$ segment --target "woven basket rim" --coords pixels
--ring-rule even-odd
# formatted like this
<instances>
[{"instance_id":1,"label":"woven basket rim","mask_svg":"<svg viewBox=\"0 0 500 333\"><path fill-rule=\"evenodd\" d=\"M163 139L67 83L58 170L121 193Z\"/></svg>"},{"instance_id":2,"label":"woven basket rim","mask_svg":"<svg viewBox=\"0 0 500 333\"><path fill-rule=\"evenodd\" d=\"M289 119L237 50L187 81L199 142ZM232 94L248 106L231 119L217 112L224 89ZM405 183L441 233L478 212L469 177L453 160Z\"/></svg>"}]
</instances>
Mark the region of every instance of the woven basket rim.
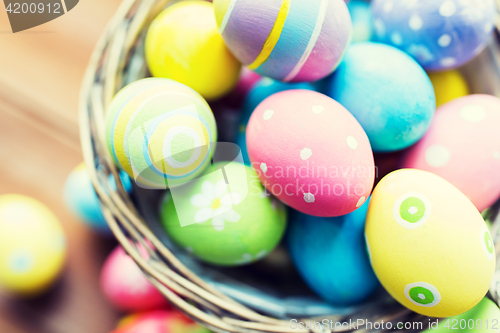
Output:
<instances>
[{"instance_id":1,"label":"woven basket rim","mask_svg":"<svg viewBox=\"0 0 500 333\"><path fill-rule=\"evenodd\" d=\"M129 196L123 188L118 172L106 147L104 136L104 114L114 95L126 80L124 71L141 34L160 10L174 0L124 0L102 34L93 52L82 83L79 106L80 136L84 158L91 179L102 206L103 213L113 233L124 249L137 263L147 277L171 303L193 319L200 322L215 332L246 332L250 333L275 332L289 333L336 332L351 332L356 330L348 328L336 328L332 330L326 328L310 329L290 328L290 322L263 315L235 301L201 279L182 264L149 229ZM410 321L419 322L427 319L404 308L399 308L395 313L380 313L370 314L374 321L395 322ZM148 250L149 258L142 257L136 244L140 244ZM112 175L117 185L115 190L108 186L108 175ZM491 294L498 305L498 290L491 290ZM496 23L500 28L500 16ZM497 257L500 252L500 245L497 249ZM500 228L496 222L495 231ZM495 0L500 7L500 0Z\"/></svg>"}]
</instances>

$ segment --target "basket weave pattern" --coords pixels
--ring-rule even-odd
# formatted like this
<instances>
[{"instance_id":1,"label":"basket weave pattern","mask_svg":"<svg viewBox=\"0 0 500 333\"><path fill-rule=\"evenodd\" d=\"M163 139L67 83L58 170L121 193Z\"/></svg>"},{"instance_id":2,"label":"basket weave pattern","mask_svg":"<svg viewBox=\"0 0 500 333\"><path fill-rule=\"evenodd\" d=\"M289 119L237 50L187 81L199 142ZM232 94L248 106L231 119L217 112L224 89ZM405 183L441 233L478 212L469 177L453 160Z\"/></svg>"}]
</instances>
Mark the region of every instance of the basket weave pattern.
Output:
<instances>
[{"instance_id":1,"label":"basket weave pattern","mask_svg":"<svg viewBox=\"0 0 500 333\"><path fill-rule=\"evenodd\" d=\"M80 105L80 127L84 158L93 183L102 205L104 214L112 231L129 255L137 262L148 278L165 296L169 301L192 318L202 323L215 332L288 332L293 333L320 332L367 332L368 330L355 330L351 327L337 328L333 330L322 328L313 330L305 329L291 329L289 321L264 316L238 303L205 282L184 266L162 243L150 230L129 196L124 190L116 168L107 150L104 138L105 112L115 93L126 84L146 75L141 46L145 32L151 21L171 0L125 0L105 30L94 51L83 82ZM388 300L387 305L379 308L368 308L346 317L332 316L329 320L344 322L368 319L374 323L378 321L391 322L395 328L397 322L428 322L427 318L412 312ZM489 295L498 303L500 296L500 283L493 282ZM142 258L135 244L140 243L149 251L149 259ZM492 233L496 244L498 240L497 234L500 228L500 219L496 218ZM106 181L112 173L117 184L117 190L111 189ZM316 319L310 317L309 321L321 321L325 317ZM497 246L497 257L500 251L500 246ZM403 330L409 332L418 330Z\"/></svg>"}]
</instances>

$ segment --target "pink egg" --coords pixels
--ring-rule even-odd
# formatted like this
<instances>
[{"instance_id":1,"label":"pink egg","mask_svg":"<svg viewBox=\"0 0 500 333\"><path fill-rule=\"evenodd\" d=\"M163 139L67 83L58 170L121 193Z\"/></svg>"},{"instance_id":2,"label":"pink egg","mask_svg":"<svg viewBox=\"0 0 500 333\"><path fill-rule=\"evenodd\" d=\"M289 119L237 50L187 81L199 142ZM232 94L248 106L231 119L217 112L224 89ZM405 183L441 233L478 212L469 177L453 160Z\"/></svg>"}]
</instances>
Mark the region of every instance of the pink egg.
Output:
<instances>
[{"instance_id":1,"label":"pink egg","mask_svg":"<svg viewBox=\"0 0 500 333\"><path fill-rule=\"evenodd\" d=\"M429 130L422 140L410 149L403 160L403 167L420 169L432 172L449 181L466 195L480 211L490 206L500 195L500 98L488 95L469 95L450 102L439 107Z\"/></svg>"},{"instance_id":2,"label":"pink egg","mask_svg":"<svg viewBox=\"0 0 500 333\"><path fill-rule=\"evenodd\" d=\"M368 138L358 121L340 104L327 96L313 91L303 90L291 90L275 94L263 101L252 114L247 129L247 142L249 155L252 165L257 172L261 181L270 192L286 204L301 212L315 216L332 217L348 214L361 206L368 197L372 189L374 181L374 159Z\"/></svg>"},{"instance_id":3,"label":"pink egg","mask_svg":"<svg viewBox=\"0 0 500 333\"><path fill-rule=\"evenodd\" d=\"M132 258L128 256L121 246L118 246L109 256L106 260L102 269L100 281L102 291L108 300L119 309L125 311L143 311L156 309L167 308L168 304L164 297L149 281ZM142 250L143 257L146 257L147 252Z\"/></svg>"}]
</instances>

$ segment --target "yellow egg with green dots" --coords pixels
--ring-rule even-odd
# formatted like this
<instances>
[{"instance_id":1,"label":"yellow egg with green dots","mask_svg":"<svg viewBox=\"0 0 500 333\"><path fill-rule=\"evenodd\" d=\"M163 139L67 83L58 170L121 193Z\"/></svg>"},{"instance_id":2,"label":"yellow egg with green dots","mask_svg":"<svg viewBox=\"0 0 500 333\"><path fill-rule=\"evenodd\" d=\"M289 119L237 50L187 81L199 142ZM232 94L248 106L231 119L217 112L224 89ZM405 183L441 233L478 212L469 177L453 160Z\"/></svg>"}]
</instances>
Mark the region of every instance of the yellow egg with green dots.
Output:
<instances>
[{"instance_id":1,"label":"yellow egg with green dots","mask_svg":"<svg viewBox=\"0 0 500 333\"><path fill-rule=\"evenodd\" d=\"M438 72L434 72L428 73L430 79L433 85L436 97L436 106L438 107L457 98L465 96L469 94L469 89L466 80L458 70L448 70L450 71Z\"/></svg>"},{"instance_id":2,"label":"yellow egg with green dots","mask_svg":"<svg viewBox=\"0 0 500 333\"><path fill-rule=\"evenodd\" d=\"M188 181L202 173L209 164L213 152L212 143L217 142L217 130L214 116L209 105L197 92L183 84L170 79L158 78L149 78L136 81L125 87L114 97L106 116L106 140L108 149L116 164L133 178L138 185L144 188L163 189L178 185Z\"/></svg>"},{"instance_id":3,"label":"yellow egg with green dots","mask_svg":"<svg viewBox=\"0 0 500 333\"><path fill-rule=\"evenodd\" d=\"M488 291L495 270L495 251L491 236L481 215L467 197L443 178L426 171L411 169L401 169L391 173L382 179L373 192L366 221L365 235L373 269L385 289L401 304L418 313L433 317L447 317L459 315L469 310L479 303Z\"/></svg>"},{"instance_id":4,"label":"yellow egg with green dots","mask_svg":"<svg viewBox=\"0 0 500 333\"><path fill-rule=\"evenodd\" d=\"M66 242L62 227L55 215L45 206L36 200L22 195L9 194L0 196L0 288L4 289L15 294L26 296L36 296L45 291L54 283L62 270L66 254Z\"/></svg>"},{"instance_id":5,"label":"yellow egg with green dots","mask_svg":"<svg viewBox=\"0 0 500 333\"><path fill-rule=\"evenodd\" d=\"M147 33L145 45L146 59L150 70L153 76L158 77L170 78L187 85L195 90L208 100L214 100L230 92L236 85L239 75L241 65L228 49L219 33L214 13L214 9L212 3L201 1L183 1L170 6L158 15L151 25Z\"/></svg>"}]
</instances>

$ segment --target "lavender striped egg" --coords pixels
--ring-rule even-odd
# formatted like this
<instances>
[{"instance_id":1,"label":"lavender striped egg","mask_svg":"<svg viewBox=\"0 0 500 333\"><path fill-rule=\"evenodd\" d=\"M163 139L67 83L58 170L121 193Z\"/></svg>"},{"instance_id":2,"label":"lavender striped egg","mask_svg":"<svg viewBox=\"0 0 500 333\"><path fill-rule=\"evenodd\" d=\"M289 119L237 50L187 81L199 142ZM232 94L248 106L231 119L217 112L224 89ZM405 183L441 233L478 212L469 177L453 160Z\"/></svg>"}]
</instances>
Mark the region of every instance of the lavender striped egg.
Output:
<instances>
[{"instance_id":1,"label":"lavender striped egg","mask_svg":"<svg viewBox=\"0 0 500 333\"><path fill-rule=\"evenodd\" d=\"M220 32L227 46L242 63L261 75L285 82L297 82L318 80L332 73L339 63L350 40L352 31L350 15L345 2L340 0L214 0L215 13Z\"/></svg>"},{"instance_id":2,"label":"lavender striped egg","mask_svg":"<svg viewBox=\"0 0 500 333\"><path fill-rule=\"evenodd\" d=\"M484 49L494 28L495 16L497 12L494 0L373 0L372 6L376 39L381 42L390 44L401 49L414 57L426 70L439 71L458 67L468 62Z\"/></svg>"}]
</instances>

